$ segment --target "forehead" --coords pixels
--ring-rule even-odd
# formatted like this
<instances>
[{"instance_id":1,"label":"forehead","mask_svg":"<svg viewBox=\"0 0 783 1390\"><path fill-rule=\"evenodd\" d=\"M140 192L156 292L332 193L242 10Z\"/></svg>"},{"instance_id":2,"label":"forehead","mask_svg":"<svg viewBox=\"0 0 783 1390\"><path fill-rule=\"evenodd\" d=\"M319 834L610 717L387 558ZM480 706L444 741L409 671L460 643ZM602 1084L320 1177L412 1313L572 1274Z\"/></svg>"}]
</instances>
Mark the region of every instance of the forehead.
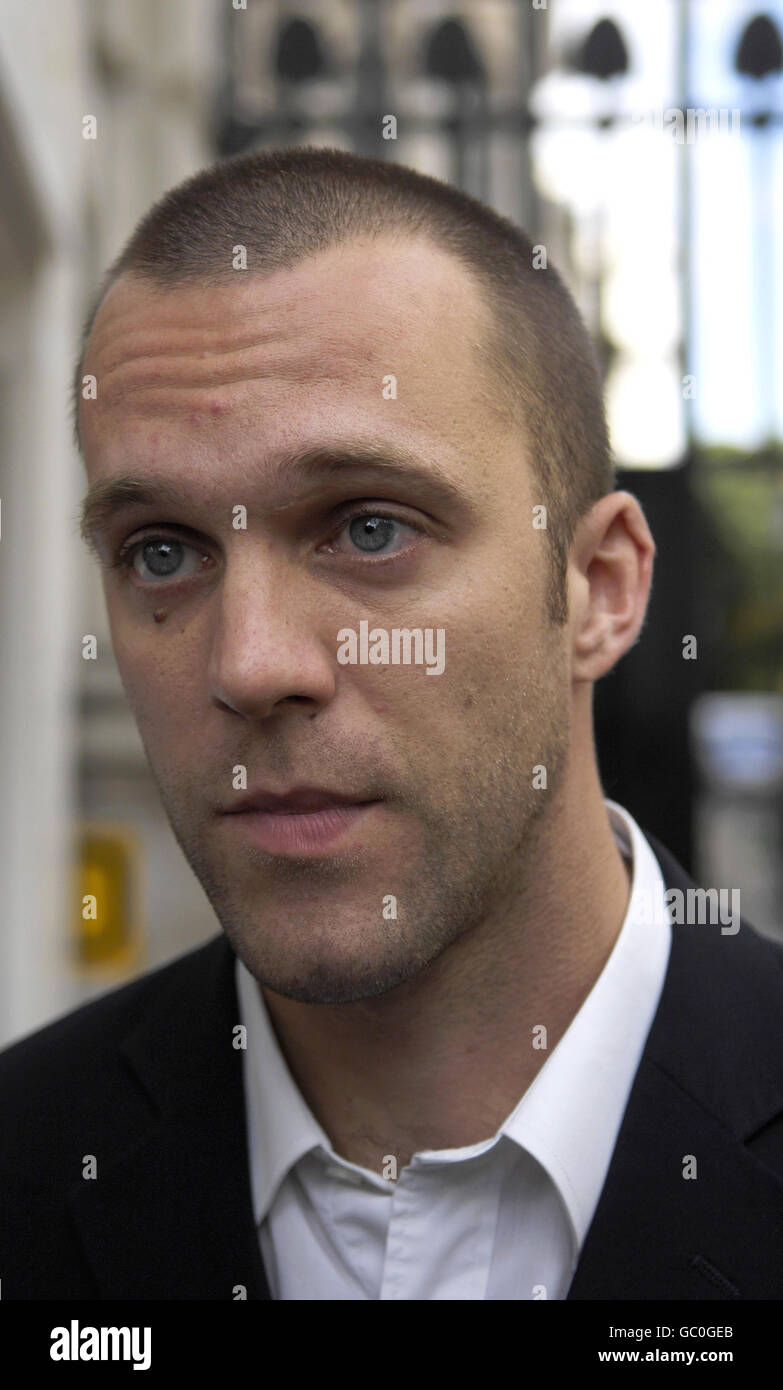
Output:
<instances>
[{"instance_id":1,"label":"forehead","mask_svg":"<svg viewBox=\"0 0 783 1390\"><path fill-rule=\"evenodd\" d=\"M82 370L98 377L98 399L80 407L84 443L100 446L115 437L118 422L142 435L145 422L163 421L172 426L247 422L248 411L273 429L278 416L312 408L327 413L345 407L390 415L390 401L397 424L404 429L425 418L436 431L461 421L465 429L479 407L492 411L492 384L483 352L492 330L491 313L474 278L457 259L423 239L383 238L333 247L289 268L263 274L237 271L231 281L212 286L196 281L161 290L131 274L120 278L105 297L93 325Z\"/></svg>"}]
</instances>

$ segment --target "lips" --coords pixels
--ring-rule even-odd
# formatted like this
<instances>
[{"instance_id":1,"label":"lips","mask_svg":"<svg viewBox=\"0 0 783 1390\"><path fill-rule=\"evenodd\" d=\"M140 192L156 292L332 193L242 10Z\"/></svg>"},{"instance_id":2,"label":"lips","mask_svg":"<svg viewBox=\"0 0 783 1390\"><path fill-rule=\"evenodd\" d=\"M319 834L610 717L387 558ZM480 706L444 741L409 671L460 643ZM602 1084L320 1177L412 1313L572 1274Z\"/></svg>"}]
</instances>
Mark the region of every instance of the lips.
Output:
<instances>
[{"instance_id":1,"label":"lips","mask_svg":"<svg viewBox=\"0 0 783 1390\"><path fill-rule=\"evenodd\" d=\"M381 800L352 797L320 788L300 787L285 793L274 793L259 790L247 794L224 812L223 822L267 852L280 856L291 855L300 857L315 856L327 852L348 837L371 812L382 805Z\"/></svg>"},{"instance_id":2,"label":"lips","mask_svg":"<svg viewBox=\"0 0 783 1390\"><path fill-rule=\"evenodd\" d=\"M255 811L278 815L305 815L324 811L337 807L357 806L371 800L357 796L349 796L318 788L302 787L281 794L264 791L250 792L225 811L226 814L239 814Z\"/></svg>"}]
</instances>

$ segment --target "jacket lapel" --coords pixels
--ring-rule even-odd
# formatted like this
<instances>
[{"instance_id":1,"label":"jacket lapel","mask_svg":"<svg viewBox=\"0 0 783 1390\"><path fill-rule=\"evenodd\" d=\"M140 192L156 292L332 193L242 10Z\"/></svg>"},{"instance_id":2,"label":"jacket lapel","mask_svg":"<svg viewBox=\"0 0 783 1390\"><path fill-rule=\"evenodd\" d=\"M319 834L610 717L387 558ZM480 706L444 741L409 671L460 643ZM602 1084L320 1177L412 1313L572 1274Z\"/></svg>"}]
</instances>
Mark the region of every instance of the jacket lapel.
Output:
<instances>
[{"instance_id":1,"label":"jacket lapel","mask_svg":"<svg viewBox=\"0 0 783 1390\"><path fill-rule=\"evenodd\" d=\"M270 1296L259 1251L250 1192L241 1055L233 1046L233 1027L239 1022L234 980L234 955L222 934L165 973L138 1027L125 1040L121 1049L129 1085L144 1087L149 1103L149 1120L133 1146L105 1163L98 1155L98 1181L76 1185L71 1193L72 1210L103 1299L266 1299Z\"/></svg>"},{"instance_id":2,"label":"jacket lapel","mask_svg":"<svg viewBox=\"0 0 783 1390\"><path fill-rule=\"evenodd\" d=\"M749 1142L783 1107L783 1070L774 1042L780 1035L781 977L779 953L743 922L735 935L722 935L720 924L674 925L671 955L660 1001L633 1085L603 1189L568 1294L568 1299L767 1299L783 1295L783 1244L771 1212L783 1210L783 1183L754 1156ZM696 886L663 846L649 836L667 887L685 890Z\"/></svg>"}]
</instances>

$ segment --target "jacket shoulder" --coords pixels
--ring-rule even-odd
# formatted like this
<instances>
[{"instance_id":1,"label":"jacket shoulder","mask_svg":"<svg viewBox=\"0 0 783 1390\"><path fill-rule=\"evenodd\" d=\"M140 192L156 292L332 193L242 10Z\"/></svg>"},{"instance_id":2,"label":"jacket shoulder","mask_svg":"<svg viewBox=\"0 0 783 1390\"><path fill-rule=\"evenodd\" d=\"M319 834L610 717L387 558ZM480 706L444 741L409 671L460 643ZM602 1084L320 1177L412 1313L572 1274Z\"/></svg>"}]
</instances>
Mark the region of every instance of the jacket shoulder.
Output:
<instances>
[{"instance_id":1,"label":"jacket shoulder","mask_svg":"<svg viewBox=\"0 0 783 1390\"><path fill-rule=\"evenodd\" d=\"M93 1298L102 1296L75 1217L88 1188L99 1206L104 1191L112 1192L112 1174L133 1172L134 1155L163 1119L158 1099L134 1062L133 1043L141 1038L149 1048L149 1062L177 1093L191 1080L193 1040L201 1033L210 1036L232 984L233 953L222 933L204 945L76 1009L6 1048L0 1055L0 1189L0 1260L4 1275L3 1295L12 1299Z\"/></svg>"},{"instance_id":2,"label":"jacket shoulder","mask_svg":"<svg viewBox=\"0 0 783 1390\"><path fill-rule=\"evenodd\" d=\"M8 1046L0 1052L0 1104L7 1115L29 1113L34 1103L41 1103L46 1095L54 1099L63 1087L65 1103L79 1093L80 1079L86 1093L97 1083L123 1038L131 1032L157 998L172 993L185 1002L188 997L188 987L214 968L221 951L228 948L222 933L204 944L126 984L121 985L67 1013Z\"/></svg>"}]
</instances>

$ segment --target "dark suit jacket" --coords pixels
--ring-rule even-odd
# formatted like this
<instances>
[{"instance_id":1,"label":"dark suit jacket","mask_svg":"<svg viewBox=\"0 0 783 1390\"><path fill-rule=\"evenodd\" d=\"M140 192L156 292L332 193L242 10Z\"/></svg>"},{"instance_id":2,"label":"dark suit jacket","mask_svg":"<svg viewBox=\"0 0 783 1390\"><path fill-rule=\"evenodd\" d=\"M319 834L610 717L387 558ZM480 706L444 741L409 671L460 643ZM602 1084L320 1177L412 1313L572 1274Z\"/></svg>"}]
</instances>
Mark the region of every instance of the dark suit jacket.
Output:
<instances>
[{"instance_id":1,"label":"dark suit jacket","mask_svg":"<svg viewBox=\"0 0 783 1390\"><path fill-rule=\"evenodd\" d=\"M0 1271L3 1299L235 1299L243 1285L249 1299L270 1299L253 1220L247 1155L241 1060L231 1030L238 1021L233 954L222 933L199 949L53 1023L0 1053ZM722 935L719 925L674 926L672 951L663 992L632 1088L607 1176L568 1295L568 1299L771 1299L783 1296L783 950L743 923L736 935ZM649 836L667 887L695 887L668 852ZM683 1179L684 1156L696 1156L697 1178ZM86 1154L97 1160L97 1179L82 1176Z\"/></svg>"}]
</instances>

